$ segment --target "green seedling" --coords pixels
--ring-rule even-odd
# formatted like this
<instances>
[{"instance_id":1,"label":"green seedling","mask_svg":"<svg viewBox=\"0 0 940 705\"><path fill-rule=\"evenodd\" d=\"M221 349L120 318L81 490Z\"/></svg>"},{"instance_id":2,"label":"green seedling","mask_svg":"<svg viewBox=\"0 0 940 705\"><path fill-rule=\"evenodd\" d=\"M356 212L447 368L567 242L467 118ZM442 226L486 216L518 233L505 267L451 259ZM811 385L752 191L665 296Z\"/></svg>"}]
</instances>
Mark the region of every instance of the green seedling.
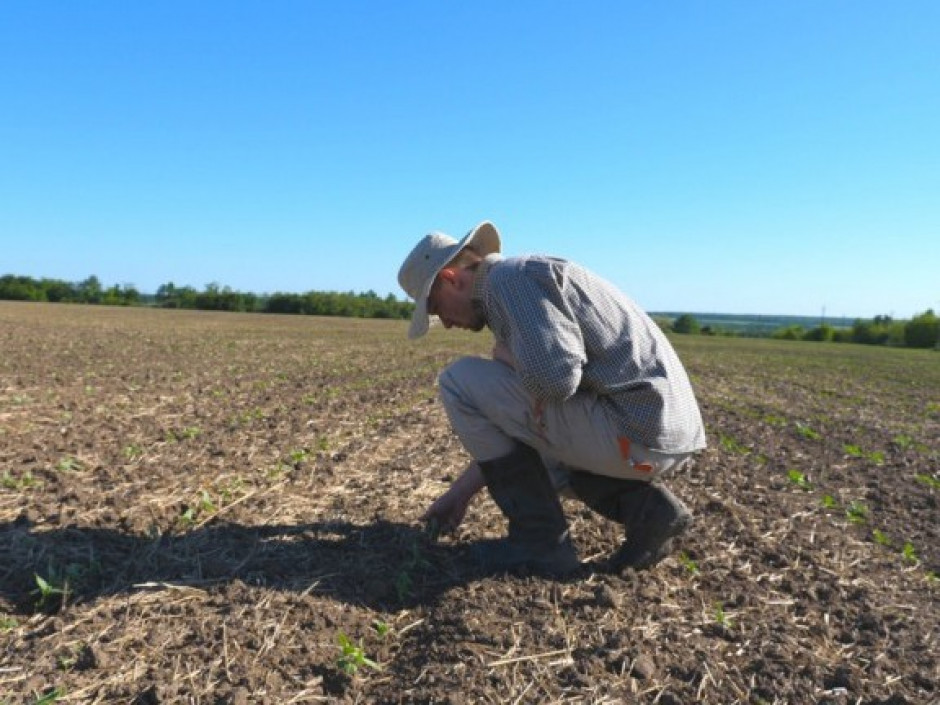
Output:
<instances>
[{"instance_id":1,"label":"green seedling","mask_svg":"<svg viewBox=\"0 0 940 705\"><path fill-rule=\"evenodd\" d=\"M819 432L813 429L809 426L800 422L796 422L795 425L797 432L804 438L811 440L821 440L822 436Z\"/></svg>"},{"instance_id":2,"label":"green seedling","mask_svg":"<svg viewBox=\"0 0 940 705\"><path fill-rule=\"evenodd\" d=\"M913 438L907 435L897 435L893 440L893 442L898 449L902 451L905 451L913 447L915 442Z\"/></svg>"},{"instance_id":3,"label":"green seedling","mask_svg":"<svg viewBox=\"0 0 940 705\"><path fill-rule=\"evenodd\" d=\"M858 500L853 500L846 509L846 514L850 522L856 524L860 524L866 521L868 514L868 509L865 504Z\"/></svg>"},{"instance_id":4,"label":"green seedling","mask_svg":"<svg viewBox=\"0 0 940 705\"><path fill-rule=\"evenodd\" d=\"M36 699L31 705L50 705L57 702L62 697L64 697L65 693L65 689L56 687L42 695L35 695Z\"/></svg>"},{"instance_id":5,"label":"green seedling","mask_svg":"<svg viewBox=\"0 0 940 705\"><path fill-rule=\"evenodd\" d=\"M906 561L912 564L915 564L919 562L919 559L916 553L915 549L913 545L910 541L906 541L902 549L902 555Z\"/></svg>"},{"instance_id":6,"label":"green seedling","mask_svg":"<svg viewBox=\"0 0 940 705\"><path fill-rule=\"evenodd\" d=\"M7 489L18 490L22 490L40 486L42 483L35 479L31 472L27 470L20 477L15 477L8 472L10 471L5 471L0 479L0 486Z\"/></svg>"},{"instance_id":7,"label":"green seedling","mask_svg":"<svg viewBox=\"0 0 940 705\"><path fill-rule=\"evenodd\" d=\"M308 451L304 449L294 449L289 452L289 458L292 463L296 465L297 464L304 461L308 458Z\"/></svg>"},{"instance_id":8,"label":"green seedling","mask_svg":"<svg viewBox=\"0 0 940 705\"><path fill-rule=\"evenodd\" d=\"M891 542L889 537L881 531L875 528L872 533L873 539L877 544L884 546L890 546Z\"/></svg>"},{"instance_id":9,"label":"green seedling","mask_svg":"<svg viewBox=\"0 0 940 705\"><path fill-rule=\"evenodd\" d=\"M732 437L724 434L719 434L719 442L722 448L730 453L741 454L746 454L750 451L747 448Z\"/></svg>"},{"instance_id":10,"label":"green seedling","mask_svg":"<svg viewBox=\"0 0 940 705\"><path fill-rule=\"evenodd\" d=\"M391 626L387 623L383 621L379 620L375 620L372 625L376 632L379 637L384 639L387 635L388 636L391 630Z\"/></svg>"},{"instance_id":11,"label":"green seedling","mask_svg":"<svg viewBox=\"0 0 940 705\"><path fill-rule=\"evenodd\" d=\"M805 475L805 474L798 470L794 469L790 469L788 472L788 480L804 491L812 490L812 486Z\"/></svg>"},{"instance_id":12,"label":"green seedling","mask_svg":"<svg viewBox=\"0 0 940 705\"><path fill-rule=\"evenodd\" d=\"M679 561L690 574L695 575L699 573L698 563L689 557L687 553L683 551L679 555Z\"/></svg>"},{"instance_id":13,"label":"green seedling","mask_svg":"<svg viewBox=\"0 0 940 705\"><path fill-rule=\"evenodd\" d=\"M68 456L59 461L55 466L56 470L67 473L83 469L83 464L78 459Z\"/></svg>"},{"instance_id":14,"label":"green seedling","mask_svg":"<svg viewBox=\"0 0 940 705\"><path fill-rule=\"evenodd\" d=\"M126 459L132 462L139 459L144 455L144 450L139 444L133 443L127 446L123 449L123 453Z\"/></svg>"},{"instance_id":15,"label":"green seedling","mask_svg":"<svg viewBox=\"0 0 940 705\"><path fill-rule=\"evenodd\" d=\"M918 474L914 476L916 481L934 490L940 490L940 480L931 475L923 474Z\"/></svg>"},{"instance_id":16,"label":"green seedling","mask_svg":"<svg viewBox=\"0 0 940 705\"><path fill-rule=\"evenodd\" d=\"M361 645L355 643L350 639L344 633L340 632L337 637L341 653L337 661L337 665L341 670L350 675L354 675L361 667L366 666L375 670L381 670L380 665L367 657Z\"/></svg>"},{"instance_id":17,"label":"green seedling","mask_svg":"<svg viewBox=\"0 0 940 705\"><path fill-rule=\"evenodd\" d=\"M18 625L17 620L11 617L5 616L0 616L0 632L4 632L14 630Z\"/></svg>"},{"instance_id":18,"label":"green seedling","mask_svg":"<svg viewBox=\"0 0 940 705\"><path fill-rule=\"evenodd\" d=\"M820 501L822 505L825 509L833 509L838 506L837 502L832 495L827 494L822 497Z\"/></svg>"},{"instance_id":19,"label":"green seedling","mask_svg":"<svg viewBox=\"0 0 940 705\"><path fill-rule=\"evenodd\" d=\"M851 457L865 459L877 465L884 464L885 456L882 451L875 451L869 452L864 450L857 445L851 444L847 444L843 446L844 452Z\"/></svg>"},{"instance_id":20,"label":"green seedling","mask_svg":"<svg viewBox=\"0 0 940 705\"><path fill-rule=\"evenodd\" d=\"M730 618L726 613L721 602L716 602L714 606L714 618L717 623L723 627L730 628L732 623Z\"/></svg>"},{"instance_id":21,"label":"green seedling","mask_svg":"<svg viewBox=\"0 0 940 705\"><path fill-rule=\"evenodd\" d=\"M34 574L35 581L38 589L33 592L38 594L38 598L35 604L36 609L41 610L53 607L56 603L60 603L66 600L68 589L68 585L67 581L59 582L54 576L47 580L38 574Z\"/></svg>"}]
</instances>

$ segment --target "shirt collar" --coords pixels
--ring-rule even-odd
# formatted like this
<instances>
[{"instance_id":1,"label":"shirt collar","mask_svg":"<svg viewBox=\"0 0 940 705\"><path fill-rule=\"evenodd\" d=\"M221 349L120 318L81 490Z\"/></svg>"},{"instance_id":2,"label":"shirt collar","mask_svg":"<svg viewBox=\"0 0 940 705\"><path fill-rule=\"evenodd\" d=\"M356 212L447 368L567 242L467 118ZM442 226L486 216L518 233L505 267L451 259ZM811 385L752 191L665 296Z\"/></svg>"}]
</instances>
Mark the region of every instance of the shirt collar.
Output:
<instances>
[{"instance_id":1,"label":"shirt collar","mask_svg":"<svg viewBox=\"0 0 940 705\"><path fill-rule=\"evenodd\" d=\"M492 253L483 259L478 266L472 287L471 294L471 299L473 306L487 318L487 308L486 304L488 289L488 274L493 265L501 259L501 255L497 253Z\"/></svg>"}]
</instances>

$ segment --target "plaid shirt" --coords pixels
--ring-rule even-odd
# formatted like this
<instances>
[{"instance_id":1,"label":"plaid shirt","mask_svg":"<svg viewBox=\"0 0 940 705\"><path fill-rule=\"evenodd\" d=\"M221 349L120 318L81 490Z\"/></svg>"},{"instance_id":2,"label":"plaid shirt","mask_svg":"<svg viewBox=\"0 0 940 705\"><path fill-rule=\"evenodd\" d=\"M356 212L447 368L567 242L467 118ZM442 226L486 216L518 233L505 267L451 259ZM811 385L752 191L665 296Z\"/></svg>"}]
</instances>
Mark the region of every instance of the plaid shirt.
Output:
<instances>
[{"instance_id":1,"label":"plaid shirt","mask_svg":"<svg viewBox=\"0 0 940 705\"><path fill-rule=\"evenodd\" d=\"M514 357L522 382L537 403L561 403L577 392L596 395L602 403L609 404L619 420L625 436L651 449L671 453L691 452L705 447L705 434L699 409L685 369L662 331L634 302L609 283L580 266L564 260L541 256L505 258L492 254L481 263L473 293L474 303L484 316L497 341L505 342Z\"/></svg>"}]
</instances>

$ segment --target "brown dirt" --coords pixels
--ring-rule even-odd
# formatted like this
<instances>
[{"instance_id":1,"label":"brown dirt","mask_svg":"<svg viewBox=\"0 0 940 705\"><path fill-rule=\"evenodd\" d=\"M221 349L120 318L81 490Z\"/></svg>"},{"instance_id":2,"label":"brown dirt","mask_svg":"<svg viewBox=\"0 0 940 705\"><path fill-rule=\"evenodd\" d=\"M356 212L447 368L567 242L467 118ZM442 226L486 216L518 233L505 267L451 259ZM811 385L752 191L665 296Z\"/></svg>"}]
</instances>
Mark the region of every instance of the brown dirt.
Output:
<instances>
[{"instance_id":1,"label":"brown dirt","mask_svg":"<svg viewBox=\"0 0 940 705\"><path fill-rule=\"evenodd\" d=\"M477 575L465 560L468 545L504 529L498 509L481 495L457 536L431 542L416 518L467 462L434 395L435 373L458 354L487 351L486 338L433 331L426 345L403 341L405 323L0 303L0 703L230 703L374 702L445 703L927 703L940 701L937 610L940 357L935 353L814 344L684 338L676 341L699 392L712 445L671 485L695 510L698 520L678 553L650 571L620 576L589 572L573 580ZM566 499L574 536L584 558L603 558L620 540L619 529ZM37 575L51 587L43 596Z\"/></svg>"}]
</instances>

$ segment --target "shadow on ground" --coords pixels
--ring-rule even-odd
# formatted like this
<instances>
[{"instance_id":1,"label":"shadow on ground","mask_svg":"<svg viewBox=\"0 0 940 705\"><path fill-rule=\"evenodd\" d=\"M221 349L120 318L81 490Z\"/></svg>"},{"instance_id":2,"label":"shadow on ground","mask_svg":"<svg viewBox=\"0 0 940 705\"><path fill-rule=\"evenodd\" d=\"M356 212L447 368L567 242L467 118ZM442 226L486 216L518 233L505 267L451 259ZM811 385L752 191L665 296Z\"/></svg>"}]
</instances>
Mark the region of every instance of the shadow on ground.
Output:
<instances>
[{"instance_id":1,"label":"shadow on ground","mask_svg":"<svg viewBox=\"0 0 940 705\"><path fill-rule=\"evenodd\" d=\"M176 534L151 537L92 527L38 528L23 519L0 525L0 595L16 612L57 611L63 602L81 604L104 596L172 583L178 585L204 586L234 581L281 590L309 591L351 604L389 610L435 603L444 590L483 576L467 567L467 545L434 542L426 532L415 526L381 520L363 525L339 521L286 526L217 524Z\"/></svg>"}]
</instances>

